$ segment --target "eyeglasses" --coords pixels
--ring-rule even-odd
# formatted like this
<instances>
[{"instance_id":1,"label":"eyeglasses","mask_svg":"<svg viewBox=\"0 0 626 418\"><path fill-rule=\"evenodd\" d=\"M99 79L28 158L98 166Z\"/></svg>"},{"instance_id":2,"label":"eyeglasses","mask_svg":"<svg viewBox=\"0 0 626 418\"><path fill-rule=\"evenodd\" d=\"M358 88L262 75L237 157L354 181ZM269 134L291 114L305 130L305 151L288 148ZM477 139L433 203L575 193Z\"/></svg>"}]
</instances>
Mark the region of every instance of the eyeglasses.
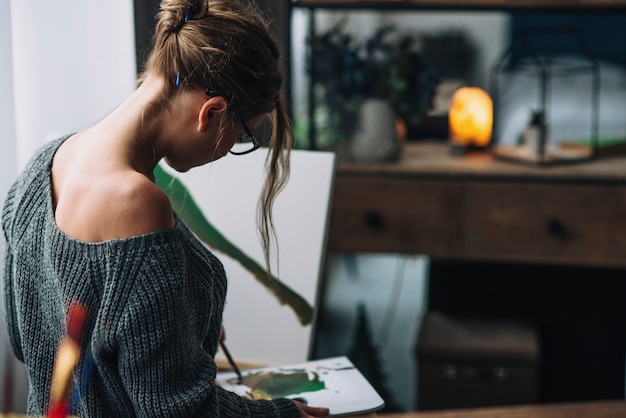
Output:
<instances>
[{"instance_id":1,"label":"eyeglasses","mask_svg":"<svg viewBox=\"0 0 626 418\"><path fill-rule=\"evenodd\" d=\"M237 151L229 150L229 153L236 155L244 155L252 152L258 149L261 145L259 141L255 135L242 118L238 118L244 128L246 134L241 136L237 138L235 142L234 147L240 148L244 148L244 151ZM205 94L208 96L215 96L220 94L208 88L205 88ZM244 144L250 144L246 150Z\"/></svg>"},{"instance_id":2,"label":"eyeglasses","mask_svg":"<svg viewBox=\"0 0 626 418\"><path fill-rule=\"evenodd\" d=\"M256 150L261 146L255 135L242 118L238 118L244 128L246 132L246 134L239 137L235 142L235 146L239 145L240 148L244 148L244 151L233 151L232 148L229 152L234 155L244 155L252 152ZM249 148L244 147L244 144L248 144Z\"/></svg>"}]
</instances>

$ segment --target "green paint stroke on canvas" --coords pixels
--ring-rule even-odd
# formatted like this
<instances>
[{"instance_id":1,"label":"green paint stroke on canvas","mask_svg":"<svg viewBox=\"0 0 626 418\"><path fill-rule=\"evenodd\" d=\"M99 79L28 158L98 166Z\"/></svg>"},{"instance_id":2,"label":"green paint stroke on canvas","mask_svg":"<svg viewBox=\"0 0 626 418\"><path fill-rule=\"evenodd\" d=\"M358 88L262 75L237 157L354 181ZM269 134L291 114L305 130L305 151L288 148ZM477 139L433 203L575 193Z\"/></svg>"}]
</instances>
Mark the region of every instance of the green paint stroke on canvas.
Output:
<instances>
[{"instance_id":1,"label":"green paint stroke on canvas","mask_svg":"<svg viewBox=\"0 0 626 418\"><path fill-rule=\"evenodd\" d=\"M157 185L168 195L174 210L183 221L197 237L209 247L223 253L237 261L276 297L280 304L286 305L292 308L302 326L311 324L313 314L313 308L303 297L275 277L267 273L266 269L246 254L229 240L208 221L186 187L181 181L164 170L161 166L157 165L154 172Z\"/></svg>"},{"instance_id":2,"label":"green paint stroke on canvas","mask_svg":"<svg viewBox=\"0 0 626 418\"><path fill-rule=\"evenodd\" d=\"M250 388L250 392L247 392L247 397L254 399L273 399L302 393L318 391L326 389L325 382L319 378L318 372L295 371L281 372L259 372L244 376L241 383ZM236 377L228 381L231 384L238 384Z\"/></svg>"}]
</instances>

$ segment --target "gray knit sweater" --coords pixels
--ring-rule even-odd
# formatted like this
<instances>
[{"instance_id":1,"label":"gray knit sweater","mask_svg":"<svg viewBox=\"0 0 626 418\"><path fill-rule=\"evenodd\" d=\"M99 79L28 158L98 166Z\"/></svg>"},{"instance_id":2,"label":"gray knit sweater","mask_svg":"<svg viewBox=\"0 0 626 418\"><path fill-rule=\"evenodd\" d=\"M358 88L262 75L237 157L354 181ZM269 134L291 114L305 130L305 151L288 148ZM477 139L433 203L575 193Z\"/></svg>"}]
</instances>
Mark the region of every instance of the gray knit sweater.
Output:
<instances>
[{"instance_id":1,"label":"gray knit sweater","mask_svg":"<svg viewBox=\"0 0 626 418\"><path fill-rule=\"evenodd\" d=\"M53 366L57 344L66 331L66 309L69 302L78 300L88 308L89 316L81 344L83 355L75 374L75 387L83 389L76 401L75 414L84 417L300 417L299 410L291 400L250 401L214 385L216 366L214 362L219 337L226 291L226 280L222 264L193 235L177 216L175 229L129 238L96 243L81 242L66 235L57 228L53 215L50 175L52 157L65 138L43 145L8 192L2 214L2 226L7 244L4 273L4 301L8 334L14 353L27 367L30 384L27 413L37 415L44 413L47 407ZM86 384L79 383L80 378L89 375Z\"/></svg>"}]
</instances>

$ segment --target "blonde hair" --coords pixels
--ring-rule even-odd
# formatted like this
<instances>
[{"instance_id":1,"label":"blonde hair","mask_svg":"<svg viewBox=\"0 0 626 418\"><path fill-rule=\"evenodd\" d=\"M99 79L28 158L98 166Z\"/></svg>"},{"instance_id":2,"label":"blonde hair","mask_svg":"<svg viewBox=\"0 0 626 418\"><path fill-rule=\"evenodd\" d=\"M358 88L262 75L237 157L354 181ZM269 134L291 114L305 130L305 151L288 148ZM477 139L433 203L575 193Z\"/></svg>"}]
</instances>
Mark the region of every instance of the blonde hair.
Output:
<instances>
[{"instance_id":1,"label":"blonde hair","mask_svg":"<svg viewBox=\"0 0 626 418\"><path fill-rule=\"evenodd\" d=\"M291 126L281 92L283 77L280 66L280 50L261 14L251 5L245 6L235 0L162 0L152 41L152 50L146 63L144 74L139 79L140 83L148 72L166 80L165 98L178 89L204 89L208 94L223 96L228 100L228 111L231 121L239 119L247 120L260 114L269 114L273 122L273 130L266 162L267 174L257 209L257 223L267 268L270 274L270 250L272 239L276 239L272 213L272 209L276 196L284 188L289 176L289 159L292 140Z\"/></svg>"}]
</instances>

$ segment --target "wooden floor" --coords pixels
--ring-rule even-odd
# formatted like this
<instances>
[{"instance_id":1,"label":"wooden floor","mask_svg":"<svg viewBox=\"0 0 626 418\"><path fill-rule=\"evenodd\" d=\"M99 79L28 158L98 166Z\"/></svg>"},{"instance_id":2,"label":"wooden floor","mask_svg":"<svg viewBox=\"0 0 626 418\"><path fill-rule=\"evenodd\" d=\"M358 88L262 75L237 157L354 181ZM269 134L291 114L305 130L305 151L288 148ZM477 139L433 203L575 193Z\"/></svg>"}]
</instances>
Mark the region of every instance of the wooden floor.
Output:
<instances>
[{"instance_id":1,"label":"wooden floor","mask_svg":"<svg viewBox=\"0 0 626 418\"><path fill-rule=\"evenodd\" d=\"M362 417L393 418L523 418L528 417L539 418L626 418L626 401L617 400L615 401L607 401L576 403L516 406L510 407L495 407L472 409L460 409L440 411L409 412L390 414L366 415Z\"/></svg>"}]
</instances>

